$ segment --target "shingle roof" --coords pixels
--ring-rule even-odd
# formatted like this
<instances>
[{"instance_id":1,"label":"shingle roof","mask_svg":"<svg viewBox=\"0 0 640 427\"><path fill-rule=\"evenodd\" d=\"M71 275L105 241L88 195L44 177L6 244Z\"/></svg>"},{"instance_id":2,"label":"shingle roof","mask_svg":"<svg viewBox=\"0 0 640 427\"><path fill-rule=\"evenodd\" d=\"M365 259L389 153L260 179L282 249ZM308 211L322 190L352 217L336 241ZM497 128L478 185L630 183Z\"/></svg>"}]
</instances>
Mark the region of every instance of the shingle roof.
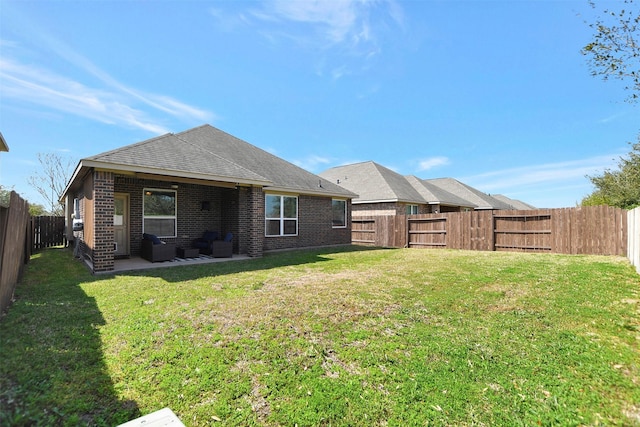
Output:
<instances>
[{"instance_id":1,"label":"shingle roof","mask_svg":"<svg viewBox=\"0 0 640 427\"><path fill-rule=\"evenodd\" d=\"M536 208L529 204L522 201L516 199L512 199L506 196L499 194L495 194L491 196L510 205L517 210L535 210Z\"/></svg>"},{"instance_id":2,"label":"shingle roof","mask_svg":"<svg viewBox=\"0 0 640 427\"><path fill-rule=\"evenodd\" d=\"M83 167L108 167L114 170L141 171L158 175L194 178L206 180L245 184L261 185L268 189L351 198L356 195L333 183L229 134L209 125L205 125L175 134L171 133L96 155L82 160L74 176L78 175L78 170Z\"/></svg>"},{"instance_id":3,"label":"shingle roof","mask_svg":"<svg viewBox=\"0 0 640 427\"><path fill-rule=\"evenodd\" d=\"M405 177L410 184L416 189L429 204L438 204L448 206L455 206L475 208L476 205L467 200L441 188L425 180L420 179L412 175L410 175Z\"/></svg>"},{"instance_id":4,"label":"shingle roof","mask_svg":"<svg viewBox=\"0 0 640 427\"><path fill-rule=\"evenodd\" d=\"M335 167L320 173L319 175L359 195L353 202L354 203L394 202L417 203L427 203L420 194L403 176L392 170L371 161L364 162Z\"/></svg>"},{"instance_id":5,"label":"shingle roof","mask_svg":"<svg viewBox=\"0 0 640 427\"><path fill-rule=\"evenodd\" d=\"M477 210L496 209L513 209L510 205L491 196L463 183L452 178L440 178L436 179L429 179L425 181L456 195L475 204Z\"/></svg>"},{"instance_id":6,"label":"shingle roof","mask_svg":"<svg viewBox=\"0 0 640 427\"><path fill-rule=\"evenodd\" d=\"M2 134L0 132L0 151L3 151L8 152L9 150L9 148Z\"/></svg>"},{"instance_id":7,"label":"shingle roof","mask_svg":"<svg viewBox=\"0 0 640 427\"><path fill-rule=\"evenodd\" d=\"M92 161L146 168L151 169L156 169L158 174L163 175L186 173L207 176L214 176L218 179L230 178L268 183L269 179L223 157L216 153L213 144L209 148L205 144L197 145L172 133L161 136L86 158Z\"/></svg>"}]
</instances>

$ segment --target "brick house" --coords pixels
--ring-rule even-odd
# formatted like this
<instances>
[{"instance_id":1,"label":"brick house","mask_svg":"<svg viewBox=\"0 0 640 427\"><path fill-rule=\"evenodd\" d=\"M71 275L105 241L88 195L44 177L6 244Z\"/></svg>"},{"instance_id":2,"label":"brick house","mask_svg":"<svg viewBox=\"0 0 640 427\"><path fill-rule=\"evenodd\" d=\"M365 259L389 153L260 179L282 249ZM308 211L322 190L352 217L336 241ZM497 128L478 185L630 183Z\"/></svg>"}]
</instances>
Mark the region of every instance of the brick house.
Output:
<instances>
[{"instance_id":1,"label":"brick house","mask_svg":"<svg viewBox=\"0 0 640 427\"><path fill-rule=\"evenodd\" d=\"M363 162L335 167L323 172L319 175L359 195L353 199L353 217L388 215L421 214L472 210L477 207L474 203L427 181L413 176L405 176L372 161Z\"/></svg>"},{"instance_id":2,"label":"brick house","mask_svg":"<svg viewBox=\"0 0 640 427\"><path fill-rule=\"evenodd\" d=\"M76 227L67 226L67 239L76 241L78 255L85 260L93 272L113 271L114 259L139 255L143 233L155 234L165 241L187 248L208 229L224 233L233 232L233 253L257 257L270 250L346 244L351 243L351 201L355 194L333 183L209 125L205 125L176 134L171 133L83 159L79 162L63 194L68 225L75 223Z\"/></svg>"}]
</instances>

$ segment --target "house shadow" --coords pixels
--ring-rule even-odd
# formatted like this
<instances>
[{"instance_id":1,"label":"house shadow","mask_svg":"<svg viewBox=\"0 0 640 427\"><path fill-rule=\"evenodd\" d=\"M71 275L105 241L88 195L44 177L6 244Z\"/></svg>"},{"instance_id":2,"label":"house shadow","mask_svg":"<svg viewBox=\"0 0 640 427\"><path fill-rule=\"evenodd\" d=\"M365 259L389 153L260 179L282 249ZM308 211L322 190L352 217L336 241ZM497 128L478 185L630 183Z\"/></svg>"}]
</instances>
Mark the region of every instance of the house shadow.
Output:
<instances>
[{"instance_id":1,"label":"house shadow","mask_svg":"<svg viewBox=\"0 0 640 427\"><path fill-rule=\"evenodd\" d=\"M360 252L384 249L379 247L351 245L315 248L290 249L265 253L262 257L228 262L188 265L178 265L167 268L156 268L118 273L120 275L155 277L170 283L196 279L204 277L215 277L223 275L272 269L289 266L313 264L330 261L332 255L345 252Z\"/></svg>"},{"instance_id":2,"label":"house shadow","mask_svg":"<svg viewBox=\"0 0 640 427\"><path fill-rule=\"evenodd\" d=\"M136 402L119 399L106 364L99 330L105 321L95 300L83 291L81 284L103 279L92 276L80 263L72 262L72 254L68 249L57 248L45 250L34 256L28 265L22 281L16 288L15 302L0 321L0 417L0 425L117 425L141 416Z\"/></svg>"}]
</instances>

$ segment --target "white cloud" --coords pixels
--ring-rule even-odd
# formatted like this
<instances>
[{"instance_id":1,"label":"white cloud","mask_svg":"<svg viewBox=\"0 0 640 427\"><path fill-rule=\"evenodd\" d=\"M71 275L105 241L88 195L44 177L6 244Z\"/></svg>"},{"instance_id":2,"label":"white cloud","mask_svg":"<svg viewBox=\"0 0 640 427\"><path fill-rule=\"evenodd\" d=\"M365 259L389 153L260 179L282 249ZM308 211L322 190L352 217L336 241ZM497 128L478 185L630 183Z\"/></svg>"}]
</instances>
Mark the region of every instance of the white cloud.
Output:
<instances>
[{"instance_id":1,"label":"white cloud","mask_svg":"<svg viewBox=\"0 0 640 427\"><path fill-rule=\"evenodd\" d=\"M275 16L291 21L315 25L322 31L324 38L331 43L342 43L350 33L355 33L354 29L357 25L357 18L356 3L352 1L303 1L275 0L268 3L267 5Z\"/></svg>"},{"instance_id":2,"label":"white cloud","mask_svg":"<svg viewBox=\"0 0 640 427\"><path fill-rule=\"evenodd\" d=\"M598 123L603 124L605 124L616 121L620 118L626 115L626 112L621 112L623 113L617 113L609 116L602 119L598 120Z\"/></svg>"},{"instance_id":3,"label":"white cloud","mask_svg":"<svg viewBox=\"0 0 640 427\"><path fill-rule=\"evenodd\" d=\"M601 173L604 169L615 167L619 155L612 154L570 161L551 163L513 168L460 178L460 180L488 192L506 192L510 189L520 189L543 184L547 189L557 189L557 186L566 186L576 182L585 180L585 176Z\"/></svg>"},{"instance_id":4,"label":"white cloud","mask_svg":"<svg viewBox=\"0 0 640 427\"><path fill-rule=\"evenodd\" d=\"M396 30L404 25L403 10L394 0L316 0L302 1L280 0L265 0L261 8L252 10L250 14L261 35L275 45L285 40L312 53L318 57L319 65L318 75L325 75L325 66L329 74L335 81L346 75L356 74L354 70L368 69L359 62L368 63L382 53L380 40L384 31ZM328 62L326 56L336 57ZM350 61L356 61L351 64L344 64ZM337 67L334 62L342 64Z\"/></svg>"},{"instance_id":5,"label":"white cloud","mask_svg":"<svg viewBox=\"0 0 640 427\"><path fill-rule=\"evenodd\" d=\"M132 108L125 104L121 96L103 90L87 87L80 83L52 73L47 70L27 66L5 59L0 59L0 79L2 83L3 97L16 99L20 102L27 102L109 124L125 125L146 130L155 133L166 133L166 129L148 118L144 112Z\"/></svg>"},{"instance_id":6,"label":"white cloud","mask_svg":"<svg viewBox=\"0 0 640 427\"><path fill-rule=\"evenodd\" d=\"M309 41L309 27L316 31L313 37L319 37L314 44L320 44L328 47L339 45L357 46L371 44L375 44L377 34L374 29L380 27L379 23L391 21L397 26L403 26L404 20L402 8L393 0L380 1L376 0L316 0L308 1L270 0L265 2L262 10L254 12L253 16L261 20L280 23L285 22L297 23L305 26L307 30L299 35Z\"/></svg>"},{"instance_id":7,"label":"white cloud","mask_svg":"<svg viewBox=\"0 0 640 427\"><path fill-rule=\"evenodd\" d=\"M325 157L315 155L311 155L303 159L293 160L292 163L308 171L312 171L312 172L316 171L321 166L325 166L329 164L331 160Z\"/></svg>"},{"instance_id":8,"label":"white cloud","mask_svg":"<svg viewBox=\"0 0 640 427\"><path fill-rule=\"evenodd\" d=\"M433 157L425 159L419 161L418 167L418 171L424 171L429 170L436 167L450 164L450 160L446 157L440 156L436 156L438 157Z\"/></svg>"},{"instance_id":9,"label":"white cloud","mask_svg":"<svg viewBox=\"0 0 640 427\"><path fill-rule=\"evenodd\" d=\"M189 105L165 95L144 93L121 83L61 41L47 33L41 28L35 26L31 34L43 47L69 63L89 77L97 78L104 86L100 87L90 87L81 82L58 74L45 67L34 65L26 65L10 57L11 49L5 49L0 60L0 84L2 88L3 97L36 104L53 110L77 115L104 123L137 128L158 134L167 132L164 123L167 118L174 118L199 123L215 119L215 114ZM3 41L1 46L14 47L12 43ZM167 114L169 117L157 117L158 113Z\"/></svg>"}]
</instances>

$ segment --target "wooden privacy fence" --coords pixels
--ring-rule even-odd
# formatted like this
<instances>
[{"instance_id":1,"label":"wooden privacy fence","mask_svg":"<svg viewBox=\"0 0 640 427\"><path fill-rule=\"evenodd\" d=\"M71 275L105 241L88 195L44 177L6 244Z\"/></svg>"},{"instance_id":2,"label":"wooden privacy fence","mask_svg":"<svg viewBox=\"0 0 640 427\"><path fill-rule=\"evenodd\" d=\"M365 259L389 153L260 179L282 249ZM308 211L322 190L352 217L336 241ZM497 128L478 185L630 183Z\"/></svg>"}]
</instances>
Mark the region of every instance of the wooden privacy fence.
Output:
<instances>
[{"instance_id":1,"label":"wooden privacy fence","mask_svg":"<svg viewBox=\"0 0 640 427\"><path fill-rule=\"evenodd\" d=\"M441 248L489 251L516 251L576 254L627 255L627 210L603 206L590 207L520 211L477 211L403 216L355 217L352 221L352 243L386 247Z\"/></svg>"},{"instance_id":2,"label":"wooden privacy fence","mask_svg":"<svg viewBox=\"0 0 640 427\"><path fill-rule=\"evenodd\" d=\"M635 266L639 274L640 272L640 206L628 212L628 250L627 255L631 263Z\"/></svg>"},{"instance_id":3,"label":"wooden privacy fence","mask_svg":"<svg viewBox=\"0 0 640 427\"><path fill-rule=\"evenodd\" d=\"M10 304L13 297L14 289L21 277L25 265L28 261L30 256L30 245L26 245L29 219L28 207L28 203L24 200L16 193L12 191L10 195L10 203L8 208L0 207L0 314L4 312Z\"/></svg>"},{"instance_id":4,"label":"wooden privacy fence","mask_svg":"<svg viewBox=\"0 0 640 427\"><path fill-rule=\"evenodd\" d=\"M65 218L62 216L38 216L34 217L31 217L30 226L32 237L32 251L49 247L65 245L66 243L65 228Z\"/></svg>"}]
</instances>

